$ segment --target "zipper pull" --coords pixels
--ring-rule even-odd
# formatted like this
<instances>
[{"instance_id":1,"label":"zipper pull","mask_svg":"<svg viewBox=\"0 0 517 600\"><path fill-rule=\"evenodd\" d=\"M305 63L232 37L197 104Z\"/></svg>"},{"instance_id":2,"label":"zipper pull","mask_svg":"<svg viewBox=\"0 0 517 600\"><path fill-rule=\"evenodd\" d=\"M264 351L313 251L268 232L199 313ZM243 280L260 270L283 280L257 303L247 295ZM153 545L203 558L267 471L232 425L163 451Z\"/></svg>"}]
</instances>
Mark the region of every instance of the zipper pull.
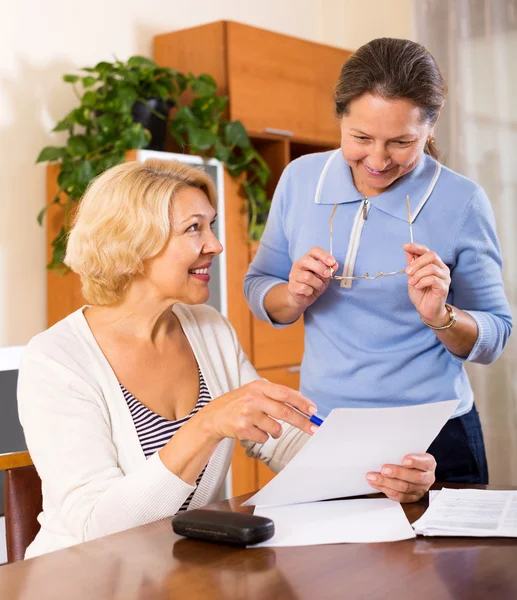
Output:
<instances>
[{"instance_id":1,"label":"zipper pull","mask_svg":"<svg viewBox=\"0 0 517 600\"><path fill-rule=\"evenodd\" d=\"M363 220L366 221L367 219L368 212L368 208L369 202L367 198L364 198L363 205Z\"/></svg>"}]
</instances>

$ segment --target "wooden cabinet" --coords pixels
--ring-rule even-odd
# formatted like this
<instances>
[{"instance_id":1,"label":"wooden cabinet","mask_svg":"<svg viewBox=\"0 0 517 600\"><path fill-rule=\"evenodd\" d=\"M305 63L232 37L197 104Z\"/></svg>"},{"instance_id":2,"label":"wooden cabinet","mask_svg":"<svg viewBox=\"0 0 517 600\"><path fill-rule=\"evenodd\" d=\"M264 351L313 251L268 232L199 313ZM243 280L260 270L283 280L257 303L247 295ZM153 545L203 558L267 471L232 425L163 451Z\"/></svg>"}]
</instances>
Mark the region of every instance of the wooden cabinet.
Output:
<instances>
[{"instance_id":1,"label":"wooden cabinet","mask_svg":"<svg viewBox=\"0 0 517 600\"><path fill-rule=\"evenodd\" d=\"M220 92L230 97L229 115L232 120L241 120L248 130L257 133L264 133L275 129L287 131L298 138L329 143L338 138L338 126L333 112L332 93L342 65L350 55L348 51L229 21L221 21L189 29L156 36L154 42L154 58L159 64L196 73L206 72L214 76L219 86Z\"/></svg>"},{"instance_id":2,"label":"wooden cabinet","mask_svg":"<svg viewBox=\"0 0 517 600\"><path fill-rule=\"evenodd\" d=\"M252 357L254 366L258 369L263 369L275 367L294 365L300 365L303 354L304 337L303 320L301 319L293 325L280 329L274 328L268 323L259 320L253 317L252 322L252 344L253 352Z\"/></svg>"}]
</instances>

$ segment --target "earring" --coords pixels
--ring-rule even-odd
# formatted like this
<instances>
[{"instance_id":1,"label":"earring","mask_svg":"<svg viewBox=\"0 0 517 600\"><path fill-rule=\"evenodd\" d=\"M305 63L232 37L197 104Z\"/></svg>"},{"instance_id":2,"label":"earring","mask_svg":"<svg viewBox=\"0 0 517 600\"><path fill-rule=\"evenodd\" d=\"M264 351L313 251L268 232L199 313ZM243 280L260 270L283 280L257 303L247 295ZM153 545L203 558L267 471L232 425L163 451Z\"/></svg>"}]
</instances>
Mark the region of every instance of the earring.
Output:
<instances>
[{"instance_id":1,"label":"earring","mask_svg":"<svg viewBox=\"0 0 517 600\"><path fill-rule=\"evenodd\" d=\"M432 145L435 144L435 138L431 136L431 137L428 138L428 143Z\"/></svg>"}]
</instances>

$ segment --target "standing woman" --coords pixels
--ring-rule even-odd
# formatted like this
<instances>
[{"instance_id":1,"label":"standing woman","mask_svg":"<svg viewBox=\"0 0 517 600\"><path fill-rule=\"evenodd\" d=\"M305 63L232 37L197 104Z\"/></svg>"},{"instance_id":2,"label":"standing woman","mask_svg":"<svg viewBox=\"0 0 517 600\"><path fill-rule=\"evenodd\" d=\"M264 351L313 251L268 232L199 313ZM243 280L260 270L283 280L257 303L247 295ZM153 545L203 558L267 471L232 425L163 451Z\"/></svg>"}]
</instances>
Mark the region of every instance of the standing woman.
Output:
<instances>
[{"instance_id":1,"label":"standing woman","mask_svg":"<svg viewBox=\"0 0 517 600\"><path fill-rule=\"evenodd\" d=\"M446 85L432 56L420 45L408 40L381 38L363 45L343 66L335 90L335 108L341 130L341 149L300 157L285 169L276 191L264 236L245 280L245 293L254 315L280 328L305 316L305 350L301 370L301 392L315 402L323 416L335 407L378 407L403 406L459 399L459 407L428 450L437 460L436 480L487 484L488 476L483 436L464 362L491 363L502 353L511 331L512 320L502 281L502 261L492 208L482 187L438 163L433 132L446 96ZM398 481L389 466L369 479L373 487L394 498L408 483Z\"/></svg>"}]
</instances>

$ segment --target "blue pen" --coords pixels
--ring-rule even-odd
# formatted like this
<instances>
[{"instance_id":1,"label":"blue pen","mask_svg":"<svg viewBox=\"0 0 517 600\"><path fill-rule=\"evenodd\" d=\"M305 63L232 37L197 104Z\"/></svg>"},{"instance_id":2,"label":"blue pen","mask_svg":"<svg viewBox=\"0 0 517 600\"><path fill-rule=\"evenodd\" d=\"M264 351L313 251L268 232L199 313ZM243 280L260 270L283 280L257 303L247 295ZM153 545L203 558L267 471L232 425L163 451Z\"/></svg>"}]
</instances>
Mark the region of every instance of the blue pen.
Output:
<instances>
[{"instance_id":1,"label":"blue pen","mask_svg":"<svg viewBox=\"0 0 517 600\"><path fill-rule=\"evenodd\" d=\"M312 415L310 418L310 422L318 426L321 426L323 422L323 419L315 415Z\"/></svg>"}]
</instances>

